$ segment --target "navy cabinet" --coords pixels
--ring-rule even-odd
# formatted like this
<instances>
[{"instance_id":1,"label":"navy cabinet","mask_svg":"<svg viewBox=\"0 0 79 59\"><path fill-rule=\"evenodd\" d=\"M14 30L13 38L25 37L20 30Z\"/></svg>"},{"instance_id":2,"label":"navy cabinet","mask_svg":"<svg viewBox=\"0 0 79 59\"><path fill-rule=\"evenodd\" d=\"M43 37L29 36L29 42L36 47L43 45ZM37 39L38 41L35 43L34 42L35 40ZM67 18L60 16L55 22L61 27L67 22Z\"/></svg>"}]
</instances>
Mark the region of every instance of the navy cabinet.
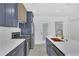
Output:
<instances>
[{"instance_id":1,"label":"navy cabinet","mask_svg":"<svg viewBox=\"0 0 79 59\"><path fill-rule=\"evenodd\" d=\"M50 41L46 38L46 49L48 56L53 56L51 55L52 51L51 53L52 48L51 50L51 45Z\"/></svg>"},{"instance_id":2,"label":"navy cabinet","mask_svg":"<svg viewBox=\"0 0 79 59\"><path fill-rule=\"evenodd\" d=\"M5 19L6 23L5 24L6 26L15 27L17 26L17 4L13 3L6 3L5 6L5 15L6 21Z\"/></svg>"},{"instance_id":3,"label":"navy cabinet","mask_svg":"<svg viewBox=\"0 0 79 59\"><path fill-rule=\"evenodd\" d=\"M0 26L4 26L5 24L5 14L3 13L5 13L4 9L5 11L5 7L3 3L0 3Z\"/></svg>"},{"instance_id":4,"label":"navy cabinet","mask_svg":"<svg viewBox=\"0 0 79 59\"><path fill-rule=\"evenodd\" d=\"M0 3L0 26L13 27L17 27L18 25L19 20L25 23L26 23L26 18L27 18L26 14L26 10L22 3Z\"/></svg>"},{"instance_id":5,"label":"navy cabinet","mask_svg":"<svg viewBox=\"0 0 79 59\"><path fill-rule=\"evenodd\" d=\"M27 21L28 23L32 23L33 21L33 16L34 18L32 11L28 11L27 14Z\"/></svg>"},{"instance_id":6,"label":"navy cabinet","mask_svg":"<svg viewBox=\"0 0 79 59\"><path fill-rule=\"evenodd\" d=\"M17 56L17 48L14 49L5 56Z\"/></svg>"},{"instance_id":7,"label":"navy cabinet","mask_svg":"<svg viewBox=\"0 0 79 59\"><path fill-rule=\"evenodd\" d=\"M5 56L24 56L24 51L25 53L24 48L25 41L23 42L18 46L15 48L10 52Z\"/></svg>"},{"instance_id":8,"label":"navy cabinet","mask_svg":"<svg viewBox=\"0 0 79 59\"><path fill-rule=\"evenodd\" d=\"M46 48L48 56L65 56L55 45L46 38Z\"/></svg>"},{"instance_id":9,"label":"navy cabinet","mask_svg":"<svg viewBox=\"0 0 79 59\"><path fill-rule=\"evenodd\" d=\"M24 42L20 44L17 48L17 56L24 56L25 50L24 45L25 47L25 40Z\"/></svg>"},{"instance_id":10,"label":"navy cabinet","mask_svg":"<svg viewBox=\"0 0 79 59\"><path fill-rule=\"evenodd\" d=\"M0 3L0 26L15 27L17 27L17 23L18 25L17 20L17 3Z\"/></svg>"},{"instance_id":11,"label":"navy cabinet","mask_svg":"<svg viewBox=\"0 0 79 59\"><path fill-rule=\"evenodd\" d=\"M21 34L24 35L30 34L31 35L33 33L34 29L33 30L34 26L33 19L33 15L32 11L28 11L27 14L27 23L19 23L19 27L21 28Z\"/></svg>"},{"instance_id":12,"label":"navy cabinet","mask_svg":"<svg viewBox=\"0 0 79 59\"><path fill-rule=\"evenodd\" d=\"M32 27L31 24L25 23L19 23L19 27L21 28L21 34L24 35L31 34L32 30L31 32L32 28L31 30Z\"/></svg>"}]
</instances>

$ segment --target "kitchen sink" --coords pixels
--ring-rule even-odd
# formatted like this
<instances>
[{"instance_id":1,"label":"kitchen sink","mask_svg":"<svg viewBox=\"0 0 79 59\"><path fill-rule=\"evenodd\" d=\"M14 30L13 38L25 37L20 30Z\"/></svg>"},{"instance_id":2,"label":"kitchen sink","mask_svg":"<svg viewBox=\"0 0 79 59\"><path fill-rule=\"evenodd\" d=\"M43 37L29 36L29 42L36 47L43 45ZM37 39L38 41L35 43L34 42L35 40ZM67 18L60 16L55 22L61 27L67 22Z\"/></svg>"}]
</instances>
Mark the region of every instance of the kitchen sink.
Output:
<instances>
[{"instance_id":1,"label":"kitchen sink","mask_svg":"<svg viewBox=\"0 0 79 59\"><path fill-rule=\"evenodd\" d=\"M64 41L58 38L52 38L50 39L56 42L62 42Z\"/></svg>"}]
</instances>

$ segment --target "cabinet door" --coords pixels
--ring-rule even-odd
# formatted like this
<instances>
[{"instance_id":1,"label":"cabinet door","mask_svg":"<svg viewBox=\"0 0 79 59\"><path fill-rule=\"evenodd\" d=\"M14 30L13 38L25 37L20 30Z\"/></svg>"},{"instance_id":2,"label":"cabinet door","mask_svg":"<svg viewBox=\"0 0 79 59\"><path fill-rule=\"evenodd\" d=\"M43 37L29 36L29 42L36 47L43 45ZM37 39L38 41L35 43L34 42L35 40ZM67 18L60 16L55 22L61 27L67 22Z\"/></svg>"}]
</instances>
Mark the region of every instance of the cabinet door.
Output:
<instances>
[{"instance_id":1,"label":"cabinet door","mask_svg":"<svg viewBox=\"0 0 79 59\"><path fill-rule=\"evenodd\" d=\"M24 47L25 41L22 43L10 52L5 56L24 56L24 51L25 53Z\"/></svg>"},{"instance_id":2,"label":"cabinet door","mask_svg":"<svg viewBox=\"0 0 79 59\"><path fill-rule=\"evenodd\" d=\"M51 52L50 43L46 37L46 48L48 56L51 56Z\"/></svg>"},{"instance_id":3,"label":"cabinet door","mask_svg":"<svg viewBox=\"0 0 79 59\"><path fill-rule=\"evenodd\" d=\"M47 49L48 56L51 56L51 48L48 44Z\"/></svg>"},{"instance_id":4,"label":"cabinet door","mask_svg":"<svg viewBox=\"0 0 79 59\"><path fill-rule=\"evenodd\" d=\"M59 49L54 46L53 48L53 52L54 50L55 52L58 56L64 56L66 55L59 50Z\"/></svg>"},{"instance_id":5,"label":"cabinet door","mask_svg":"<svg viewBox=\"0 0 79 59\"><path fill-rule=\"evenodd\" d=\"M14 49L5 56L17 56L17 52L16 49L18 48L16 48Z\"/></svg>"},{"instance_id":6,"label":"cabinet door","mask_svg":"<svg viewBox=\"0 0 79 59\"><path fill-rule=\"evenodd\" d=\"M54 46L46 37L46 45L47 49L46 47L47 51L47 54L50 56L57 56L57 55L53 48L54 48Z\"/></svg>"},{"instance_id":7,"label":"cabinet door","mask_svg":"<svg viewBox=\"0 0 79 59\"><path fill-rule=\"evenodd\" d=\"M64 56L64 55L55 45L46 38L46 46L47 52L49 56Z\"/></svg>"},{"instance_id":8,"label":"cabinet door","mask_svg":"<svg viewBox=\"0 0 79 59\"><path fill-rule=\"evenodd\" d=\"M24 46L25 42L21 43L17 48L17 56L24 56L24 51L25 53Z\"/></svg>"},{"instance_id":9,"label":"cabinet door","mask_svg":"<svg viewBox=\"0 0 79 59\"><path fill-rule=\"evenodd\" d=\"M24 33L27 34L31 34L32 33L31 29L32 31L31 27L32 27L30 23L25 23L24 26Z\"/></svg>"},{"instance_id":10,"label":"cabinet door","mask_svg":"<svg viewBox=\"0 0 79 59\"><path fill-rule=\"evenodd\" d=\"M28 56L30 51L29 46L29 40L28 42L26 37L25 46L25 56Z\"/></svg>"},{"instance_id":11,"label":"cabinet door","mask_svg":"<svg viewBox=\"0 0 79 59\"><path fill-rule=\"evenodd\" d=\"M21 28L21 34L24 35L25 35L24 32L25 32L24 29L25 31L24 23L19 23L19 28Z\"/></svg>"},{"instance_id":12,"label":"cabinet door","mask_svg":"<svg viewBox=\"0 0 79 59\"><path fill-rule=\"evenodd\" d=\"M52 46L50 48L51 53L50 51L51 54L49 55L53 56L57 56L57 54L55 50L53 49L56 47Z\"/></svg>"},{"instance_id":13,"label":"cabinet door","mask_svg":"<svg viewBox=\"0 0 79 59\"><path fill-rule=\"evenodd\" d=\"M5 17L4 12L5 8L4 10L4 4L2 3L0 3L0 26L4 26L5 22Z\"/></svg>"},{"instance_id":14,"label":"cabinet door","mask_svg":"<svg viewBox=\"0 0 79 59\"><path fill-rule=\"evenodd\" d=\"M30 11L28 11L27 14L27 22L29 23L33 22L33 13Z\"/></svg>"},{"instance_id":15,"label":"cabinet door","mask_svg":"<svg viewBox=\"0 0 79 59\"><path fill-rule=\"evenodd\" d=\"M31 34L32 30L31 32L31 24L29 23L19 23L19 27L21 28L21 34L24 35Z\"/></svg>"},{"instance_id":16,"label":"cabinet door","mask_svg":"<svg viewBox=\"0 0 79 59\"><path fill-rule=\"evenodd\" d=\"M18 21L21 22L26 23L27 22L26 19L26 10L23 4L22 3L18 3Z\"/></svg>"},{"instance_id":17,"label":"cabinet door","mask_svg":"<svg viewBox=\"0 0 79 59\"><path fill-rule=\"evenodd\" d=\"M17 9L16 7L17 7L17 4L14 3L7 3L5 4L5 11L6 13L5 14L6 15L6 26L16 27L17 26L17 22L16 21L17 18L16 18L17 16L16 15L17 14L17 10L16 10ZM16 14L15 14L16 13Z\"/></svg>"}]
</instances>

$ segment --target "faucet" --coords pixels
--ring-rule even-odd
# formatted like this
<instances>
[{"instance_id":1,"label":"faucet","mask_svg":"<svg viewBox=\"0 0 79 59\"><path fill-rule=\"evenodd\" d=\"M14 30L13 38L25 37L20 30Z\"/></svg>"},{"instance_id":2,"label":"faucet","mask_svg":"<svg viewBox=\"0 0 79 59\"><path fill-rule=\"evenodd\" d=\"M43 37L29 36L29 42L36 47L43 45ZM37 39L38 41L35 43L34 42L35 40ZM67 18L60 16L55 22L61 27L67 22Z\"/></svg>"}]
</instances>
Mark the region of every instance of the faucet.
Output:
<instances>
[{"instance_id":1,"label":"faucet","mask_svg":"<svg viewBox=\"0 0 79 59\"><path fill-rule=\"evenodd\" d=\"M64 39L66 43L68 40L68 39Z\"/></svg>"}]
</instances>

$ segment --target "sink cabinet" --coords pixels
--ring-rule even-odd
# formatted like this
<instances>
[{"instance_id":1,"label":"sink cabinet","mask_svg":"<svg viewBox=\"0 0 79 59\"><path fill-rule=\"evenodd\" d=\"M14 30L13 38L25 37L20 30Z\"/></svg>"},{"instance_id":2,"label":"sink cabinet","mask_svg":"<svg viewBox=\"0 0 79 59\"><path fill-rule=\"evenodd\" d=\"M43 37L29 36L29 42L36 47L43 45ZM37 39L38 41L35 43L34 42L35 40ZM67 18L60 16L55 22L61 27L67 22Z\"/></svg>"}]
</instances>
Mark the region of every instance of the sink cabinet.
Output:
<instances>
[{"instance_id":1,"label":"sink cabinet","mask_svg":"<svg viewBox=\"0 0 79 59\"><path fill-rule=\"evenodd\" d=\"M64 56L64 55L55 45L46 38L46 49L48 56Z\"/></svg>"}]
</instances>

